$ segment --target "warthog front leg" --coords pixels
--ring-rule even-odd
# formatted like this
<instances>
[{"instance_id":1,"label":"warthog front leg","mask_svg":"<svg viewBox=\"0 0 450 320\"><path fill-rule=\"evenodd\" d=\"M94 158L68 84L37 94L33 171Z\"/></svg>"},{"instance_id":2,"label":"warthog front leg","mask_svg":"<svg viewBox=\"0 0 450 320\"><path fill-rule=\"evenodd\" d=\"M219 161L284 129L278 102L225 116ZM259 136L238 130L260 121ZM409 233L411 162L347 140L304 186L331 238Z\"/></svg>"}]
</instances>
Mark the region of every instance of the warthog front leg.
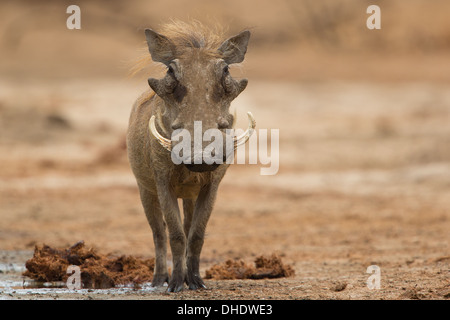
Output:
<instances>
[{"instance_id":1,"label":"warthog front leg","mask_svg":"<svg viewBox=\"0 0 450 320\"><path fill-rule=\"evenodd\" d=\"M155 268L152 282L152 286L161 286L169 280L166 260L167 250L167 246L166 225L164 221L157 196L150 193L143 187L139 185L141 201L148 221L152 230L155 249Z\"/></svg>"},{"instance_id":2,"label":"warthog front leg","mask_svg":"<svg viewBox=\"0 0 450 320\"><path fill-rule=\"evenodd\" d=\"M186 238L181 219L177 198L173 189L168 184L166 179L161 179L157 184L159 202L169 233L169 239L173 260L173 270L169 281L168 292L178 292L183 290L184 284L186 277L186 260L185 256L186 248Z\"/></svg>"},{"instance_id":3,"label":"warthog front leg","mask_svg":"<svg viewBox=\"0 0 450 320\"><path fill-rule=\"evenodd\" d=\"M186 280L190 290L191 289L206 288L206 287L200 275L199 269L200 255L204 241L205 232L208 221L212 211L217 191L217 185L208 184L202 188L195 204L193 216L188 235L187 254L187 276Z\"/></svg>"}]
</instances>

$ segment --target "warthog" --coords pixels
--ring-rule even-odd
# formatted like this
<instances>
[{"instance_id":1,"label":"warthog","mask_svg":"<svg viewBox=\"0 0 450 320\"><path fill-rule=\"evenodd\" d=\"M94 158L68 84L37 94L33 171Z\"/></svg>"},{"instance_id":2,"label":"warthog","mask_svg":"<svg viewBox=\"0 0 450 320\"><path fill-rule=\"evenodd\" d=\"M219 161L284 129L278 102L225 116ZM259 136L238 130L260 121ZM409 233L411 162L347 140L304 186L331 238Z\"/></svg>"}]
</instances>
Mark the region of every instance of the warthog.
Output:
<instances>
[{"instance_id":1,"label":"warthog","mask_svg":"<svg viewBox=\"0 0 450 320\"><path fill-rule=\"evenodd\" d=\"M153 61L163 63L167 68L167 74L161 79L148 78L148 83L152 90L140 97L132 108L127 136L127 146L129 161L137 182L143 207L153 234L156 257L153 286L162 286L167 280L169 292L177 292L183 289L185 281L191 290L205 287L199 272L200 255L204 241L205 230L214 204L219 185L229 165L225 163L207 163L204 152L196 150L192 141L191 163L175 164L171 155L173 135L176 130L185 129L194 137L194 121L201 121L202 134L209 129L219 129L224 138L229 138L229 133L234 124L234 117L229 113L230 104L247 86L247 79L237 80L233 79L228 70L228 65L243 62L250 35L248 30L226 39L198 23L190 24L177 22L167 25L161 34L149 29L144 30L150 54ZM241 135L232 137L233 149L246 142L255 129L255 123L249 112L249 128ZM166 263L167 245L166 225L173 258L173 270L170 281ZM182 198L184 221L182 222L177 198ZM230 155L224 149L223 156L224 160Z\"/></svg>"}]
</instances>

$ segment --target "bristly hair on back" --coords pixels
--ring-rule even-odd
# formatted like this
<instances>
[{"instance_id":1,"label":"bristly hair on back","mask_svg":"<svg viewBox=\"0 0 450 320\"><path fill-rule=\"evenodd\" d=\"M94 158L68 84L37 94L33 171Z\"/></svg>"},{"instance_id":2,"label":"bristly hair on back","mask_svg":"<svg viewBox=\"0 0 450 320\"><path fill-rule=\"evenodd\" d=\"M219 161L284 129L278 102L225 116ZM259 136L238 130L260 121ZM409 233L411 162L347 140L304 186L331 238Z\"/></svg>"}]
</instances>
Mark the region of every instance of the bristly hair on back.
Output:
<instances>
[{"instance_id":1,"label":"bristly hair on back","mask_svg":"<svg viewBox=\"0 0 450 320\"><path fill-rule=\"evenodd\" d=\"M224 27L218 24L210 25L206 25L197 20L192 20L188 22L173 19L168 23L162 25L156 31L170 39L176 48L176 55L179 57L188 54L194 49L199 49L204 54L213 57L218 57L219 55L217 50L226 39L225 34L226 31ZM149 53L147 44L145 42L145 48L142 49L143 54L134 62L129 74L131 76L135 75L153 63L153 62Z\"/></svg>"}]
</instances>

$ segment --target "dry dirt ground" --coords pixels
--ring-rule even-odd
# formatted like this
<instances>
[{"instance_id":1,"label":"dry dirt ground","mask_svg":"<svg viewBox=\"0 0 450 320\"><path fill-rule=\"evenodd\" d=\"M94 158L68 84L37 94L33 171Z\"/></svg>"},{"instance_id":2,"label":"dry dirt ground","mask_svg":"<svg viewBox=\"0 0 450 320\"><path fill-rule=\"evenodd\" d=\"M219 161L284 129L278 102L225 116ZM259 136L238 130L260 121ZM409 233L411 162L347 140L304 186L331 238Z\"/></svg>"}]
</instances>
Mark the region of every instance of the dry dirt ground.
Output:
<instances>
[{"instance_id":1,"label":"dry dirt ground","mask_svg":"<svg viewBox=\"0 0 450 320\"><path fill-rule=\"evenodd\" d=\"M1 122L0 149L0 248L1 278L0 296L5 299L345 299L448 299L450 295L450 196L450 93L445 85L349 83L275 83L252 81L245 93L235 101L239 127L245 127L245 111L253 111L259 128L279 129L279 172L271 176L260 175L261 165L232 165L222 183L216 205L209 224L201 261L201 273L215 264L237 257L251 263L256 256L277 253L296 270L295 277L270 280L207 280L207 290L167 294L162 290L153 291L147 287L136 290L82 290L74 293L64 289L41 291L22 287L25 280L20 274L35 245L45 243L55 247L66 247L81 239L102 253L129 254L145 257L154 256L151 233L141 207L135 182L128 165L123 139L131 103L144 87L139 81L106 81L88 82L31 84L3 83L0 99ZM366 270L371 265L380 266L382 288L370 290L365 283L370 275ZM21 96L24 87L34 89Z\"/></svg>"}]
</instances>

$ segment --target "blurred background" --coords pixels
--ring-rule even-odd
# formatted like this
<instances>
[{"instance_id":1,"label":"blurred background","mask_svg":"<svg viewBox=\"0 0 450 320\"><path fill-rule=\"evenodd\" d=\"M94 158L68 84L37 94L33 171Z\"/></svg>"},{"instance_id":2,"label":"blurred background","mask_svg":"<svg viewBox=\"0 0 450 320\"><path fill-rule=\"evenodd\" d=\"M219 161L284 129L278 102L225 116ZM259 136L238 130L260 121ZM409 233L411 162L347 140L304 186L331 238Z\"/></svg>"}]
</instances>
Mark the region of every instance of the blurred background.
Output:
<instances>
[{"instance_id":1,"label":"blurred background","mask_svg":"<svg viewBox=\"0 0 450 320\"><path fill-rule=\"evenodd\" d=\"M1 13L1 71L3 76L21 79L109 77L123 77L127 70L123 63L136 56L136 49L143 45L143 30L148 27L157 29L160 24L175 18L184 20L195 19L208 23L218 22L229 28L231 34L250 27L252 31L252 44L246 64L246 71L249 76L267 79L307 81L328 79L411 80L448 80L449 74L445 58L450 46L450 30L447 15L450 5L444 0L433 1L411 0L406 4L401 0L387 1L343 0L338 2L329 0L273 1L266 0L258 1L173 1L76 1L82 12L82 29L78 31L66 29L66 8L75 2L55 0L51 1L2 1ZM382 13L382 29L372 31L366 28L367 7L372 4L380 5Z\"/></svg>"},{"instance_id":2,"label":"blurred background","mask_svg":"<svg viewBox=\"0 0 450 320\"><path fill-rule=\"evenodd\" d=\"M259 128L280 129L280 170L276 176L260 176L260 165L232 166L223 181L204 247L203 266L232 257L249 257L268 252L279 251L304 274L325 277L351 271L357 263L363 268L374 261L387 268L395 266L420 267L449 252L450 208L450 37L450 2L445 0L374 1L356 0L210 1L206 0L54 1L1 1L0 11L0 250L31 250L37 242L61 247L82 240L106 251L153 255L152 237L141 207L134 179L128 165L124 138L133 101L148 87L146 79L162 71L160 67L151 65L133 77L129 76L130 68L145 51L144 28L155 28L173 19L196 19L208 24L219 23L227 27L229 36L249 27L252 34L245 63L230 70L234 76L249 78L249 86L231 105L237 110L239 127L246 126L245 111L253 112ZM66 8L73 3L81 7L81 30L66 29ZM366 7L376 3L381 9L381 30L368 30ZM340 269L322 265L324 259L332 260ZM439 282L447 275L434 273L429 277Z\"/></svg>"}]
</instances>

